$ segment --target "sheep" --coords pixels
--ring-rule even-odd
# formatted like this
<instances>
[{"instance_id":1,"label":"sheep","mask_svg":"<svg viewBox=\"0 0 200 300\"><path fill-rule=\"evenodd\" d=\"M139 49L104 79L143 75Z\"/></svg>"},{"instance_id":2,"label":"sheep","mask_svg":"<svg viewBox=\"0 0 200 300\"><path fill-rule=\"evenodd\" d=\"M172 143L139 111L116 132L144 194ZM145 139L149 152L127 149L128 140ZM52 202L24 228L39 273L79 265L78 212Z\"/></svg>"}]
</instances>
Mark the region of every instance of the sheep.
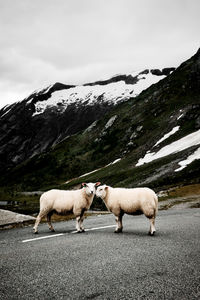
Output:
<instances>
[{"instance_id":1,"label":"sheep","mask_svg":"<svg viewBox=\"0 0 200 300\"><path fill-rule=\"evenodd\" d=\"M154 236L155 230L155 219L158 209L158 199L154 191L148 188L134 188L130 189L124 188L113 188L109 186L104 185L98 187L96 191L96 196L101 198L104 202L109 211L110 211L115 215L117 224L115 231L117 233L122 232L123 227L122 224L122 218L124 213L132 215L137 214L144 214L150 221L150 227L149 234Z\"/></svg>"},{"instance_id":2,"label":"sheep","mask_svg":"<svg viewBox=\"0 0 200 300\"><path fill-rule=\"evenodd\" d=\"M76 190L56 190L56 189L48 191L42 194L40 198L40 211L36 219L34 227L33 226L34 233L38 233L38 226L40 222L43 217L47 217L47 222L50 230L53 232L55 231L51 223L51 216L55 213L62 215L65 215L70 212L74 214L76 218L76 228L77 232L84 232L84 228L82 224L84 219L84 212L89 209L92 203L95 193L96 187L101 184L98 182L96 183L82 183L82 189Z\"/></svg>"}]
</instances>

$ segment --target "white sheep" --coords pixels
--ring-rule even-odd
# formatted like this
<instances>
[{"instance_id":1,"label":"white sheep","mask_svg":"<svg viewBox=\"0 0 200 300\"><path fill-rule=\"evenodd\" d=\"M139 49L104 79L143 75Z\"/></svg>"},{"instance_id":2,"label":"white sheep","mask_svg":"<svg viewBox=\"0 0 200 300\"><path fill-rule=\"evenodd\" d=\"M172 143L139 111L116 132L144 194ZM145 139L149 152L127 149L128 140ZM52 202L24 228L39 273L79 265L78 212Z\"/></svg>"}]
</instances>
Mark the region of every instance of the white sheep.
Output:
<instances>
[{"instance_id":1,"label":"white sheep","mask_svg":"<svg viewBox=\"0 0 200 300\"><path fill-rule=\"evenodd\" d=\"M49 228L52 232L55 231L51 223L51 216L55 213L62 215L65 215L69 213L73 213L76 218L76 226L77 232L83 232L84 228L82 224L84 219L84 212L89 209L92 203L95 194L96 188L101 183L99 182L95 183L82 183L82 189L76 190L51 190L44 193L42 195L40 198L40 211L36 219L34 227L33 226L34 233L38 233L38 226L40 222L43 217L47 217L47 221Z\"/></svg>"},{"instance_id":2,"label":"white sheep","mask_svg":"<svg viewBox=\"0 0 200 300\"><path fill-rule=\"evenodd\" d=\"M117 226L115 232L122 232L122 218L124 213L132 215L137 214L144 214L150 221L150 227L149 234L154 236L155 230L155 219L158 208L158 199L154 191L148 188L134 188L130 189L124 188L113 188L109 186L104 185L98 187L96 192L96 196L101 198L104 202L109 211L110 211L114 214L116 218Z\"/></svg>"}]
</instances>

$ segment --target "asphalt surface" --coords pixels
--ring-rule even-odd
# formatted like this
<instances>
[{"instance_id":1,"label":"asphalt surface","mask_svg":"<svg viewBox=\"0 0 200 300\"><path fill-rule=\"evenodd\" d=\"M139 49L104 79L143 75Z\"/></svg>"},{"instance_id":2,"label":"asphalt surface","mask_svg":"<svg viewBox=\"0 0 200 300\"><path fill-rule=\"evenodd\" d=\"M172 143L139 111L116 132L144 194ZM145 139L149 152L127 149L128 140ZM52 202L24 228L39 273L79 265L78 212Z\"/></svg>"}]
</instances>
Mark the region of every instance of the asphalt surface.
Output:
<instances>
[{"instance_id":1,"label":"asphalt surface","mask_svg":"<svg viewBox=\"0 0 200 300\"><path fill-rule=\"evenodd\" d=\"M31 227L0 230L0 299L155 299L179 299L183 300L200 299L200 208L194 209L171 210L159 212L156 223L157 234L152 237L147 235L149 227L148 220L143 216L124 216L124 232L120 234L114 234L114 227L107 227L115 224L113 215L94 216L85 219L85 227L89 229L101 227L105 228L91 230L80 234L74 234L75 226L75 221L61 222L55 224L56 233L49 232L47 225L42 223L39 227L39 235L33 235Z\"/></svg>"}]
</instances>

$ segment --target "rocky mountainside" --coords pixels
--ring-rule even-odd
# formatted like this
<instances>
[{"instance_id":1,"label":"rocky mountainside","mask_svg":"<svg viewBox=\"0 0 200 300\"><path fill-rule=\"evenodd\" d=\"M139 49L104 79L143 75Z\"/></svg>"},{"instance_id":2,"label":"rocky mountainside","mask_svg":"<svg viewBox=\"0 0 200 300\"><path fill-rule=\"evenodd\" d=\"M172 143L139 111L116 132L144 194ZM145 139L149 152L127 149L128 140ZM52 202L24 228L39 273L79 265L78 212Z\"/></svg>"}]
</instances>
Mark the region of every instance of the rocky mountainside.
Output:
<instances>
[{"instance_id":1,"label":"rocky mountainside","mask_svg":"<svg viewBox=\"0 0 200 300\"><path fill-rule=\"evenodd\" d=\"M136 82L135 87L130 81L134 78L121 77L116 83L124 84L125 88L121 94L112 92L113 97L111 102L108 86L115 83L116 77L110 82L87 84L85 89L96 87L86 101L88 104L83 105L83 109L94 103L94 96L101 94L102 107L107 106L103 113L83 126L76 131L68 132L62 141L54 139L43 152L36 154L30 159L5 172L1 178L1 188L11 191L40 191L55 187L65 189L79 187L81 182L94 181L100 181L109 185L130 187L143 186L149 186L157 191L178 185L199 183L200 177L200 49L196 54L182 64L175 70L161 80L145 89L135 96L137 86L142 80ZM85 103L85 93L79 91L79 97L73 102L74 94L78 94L77 87L70 87L53 93L43 101L34 99L45 94L45 90L38 93L31 100L31 96L22 102L25 107L31 105L30 116L29 120L39 120L38 132L43 129L45 117L53 115L56 123L68 108L68 104L74 102L74 108L79 101ZM140 78L153 76L151 72L145 71L136 76ZM5 118L9 113L6 107L1 113ZM45 134L51 136L48 132L41 134L40 142L45 140ZM97 93L99 86L103 88L104 94ZM72 92L67 99L63 96L69 93L70 88ZM11 118L17 114L11 114L7 118ZM129 89L129 85L132 85L133 92ZM63 104L59 112L59 103ZM52 87L46 90L49 94ZM53 97L62 93L61 97ZM119 98L124 92L126 96ZM52 100L45 103L46 99ZM1 124L9 124L5 122Z\"/></svg>"},{"instance_id":2,"label":"rocky mountainside","mask_svg":"<svg viewBox=\"0 0 200 300\"><path fill-rule=\"evenodd\" d=\"M53 146L59 143L66 138L86 128L94 122L98 120L112 109L116 105L137 96L144 89L164 78L172 72L175 68L166 68L162 70L155 69L127 75L117 75L107 80L90 83L80 86L67 85L58 83L41 90L35 92L22 101L7 106L0 110L0 169L2 174L34 156L49 150Z\"/></svg>"}]
</instances>

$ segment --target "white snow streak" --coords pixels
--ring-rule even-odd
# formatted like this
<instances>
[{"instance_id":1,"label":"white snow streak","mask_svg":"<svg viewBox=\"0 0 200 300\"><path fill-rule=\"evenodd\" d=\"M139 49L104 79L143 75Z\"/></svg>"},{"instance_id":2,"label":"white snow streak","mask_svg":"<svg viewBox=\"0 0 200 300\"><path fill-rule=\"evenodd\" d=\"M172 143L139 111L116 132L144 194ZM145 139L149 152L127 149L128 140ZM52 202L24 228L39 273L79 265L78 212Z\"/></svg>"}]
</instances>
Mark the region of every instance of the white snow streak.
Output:
<instances>
[{"instance_id":1,"label":"white snow streak","mask_svg":"<svg viewBox=\"0 0 200 300\"><path fill-rule=\"evenodd\" d=\"M78 177L80 178L91 174L96 172L97 171L101 169L99 168L100 169L96 169L90 172L84 174Z\"/></svg>"},{"instance_id":2,"label":"white snow streak","mask_svg":"<svg viewBox=\"0 0 200 300\"><path fill-rule=\"evenodd\" d=\"M178 120L184 115L182 114L176 119Z\"/></svg>"},{"instance_id":3,"label":"white snow streak","mask_svg":"<svg viewBox=\"0 0 200 300\"><path fill-rule=\"evenodd\" d=\"M46 94L50 89L53 85L53 84L50 85L46 87L42 88L41 88L37 90L34 91L33 94L40 94L38 93Z\"/></svg>"},{"instance_id":4,"label":"white snow streak","mask_svg":"<svg viewBox=\"0 0 200 300\"><path fill-rule=\"evenodd\" d=\"M1 118L5 116L5 115L9 113L12 107L6 111L1 117Z\"/></svg>"},{"instance_id":5,"label":"white snow streak","mask_svg":"<svg viewBox=\"0 0 200 300\"><path fill-rule=\"evenodd\" d=\"M44 94L46 94L50 89L53 85L52 83L51 85L49 85L43 93Z\"/></svg>"},{"instance_id":6,"label":"white snow streak","mask_svg":"<svg viewBox=\"0 0 200 300\"><path fill-rule=\"evenodd\" d=\"M33 98L33 97L28 101L27 100L26 105L30 104L32 102Z\"/></svg>"},{"instance_id":7,"label":"white snow streak","mask_svg":"<svg viewBox=\"0 0 200 300\"><path fill-rule=\"evenodd\" d=\"M164 157L168 155L182 151L192 146L200 144L200 130L197 131L192 133L170 144L166 146L161 149L156 153L154 152L150 153L146 153L146 156L145 154L144 158L139 159L137 164L135 165L138 166L145 164L143 163L148 163L159 158Z\"/></svg>"},{"instance_id":8,"label":"white snow streak","mask_svg":"<svg viewBox=\"0 0 200 300\"><path fill-rule=\"evenodd\" d=\"M199 159L200 159L200 148L198 148L194 153L189 156L188 156L186 160L181 161L178 163L181 167L175 170L175 172L181 171L183 169L188 165L194 161L194 160Z\"/></svg>"},{"instance_id":9,"label":"white snow streak","mask_svg":"<svg viewBox=\"0 0 200 300\"><path fill-rule=\"evenodd\" d=\"M168 137L172 135L179 130L180 126L177 126L175 127L168 133L163 136L154 146L154 147L159 144L163 141L167 139Z\"/></svg>"},{"instance_id":10,"label":"white snow streak","mask_svg":"<svg viewBox=\"0 0 200 300\"><path fill-rule=\"evenodd\" d=\"M103 167L96 169L90 172L84 174L78 177L79 178L89 175L105 168L111 165L115 164L121 160L121 158L119 158L117 159ZM66 184L70 182L74 179L78 179L77 178L73 178L73 179L67 181L64 183Z\"/></svg>"},{"instance_id":11,"label":"white snow streak","mask_svg":"<svg viewBox=\"0 0 200 300\"><path fill-rule=\"evenodd\" d=\"M112 126L116 119L117 119L117 115L115 115L109 119L105 126L105 129L107 129Z\"/></svg>"},{"instance_id":12,"label":"white snow streak","mask_svg":"<svg viewBox=\"0 0 200 300\"><path fill-rule=\"evenodd\" d=\"M90 172L84 174L78 177L80 178L81 177L85 177L83 176L89 175L96 172L97 171L98 171L105 168L118 162L122 159L120 158L117 159L112 162L101 168L96 169Z\"/></svg>"}]
</instances>

